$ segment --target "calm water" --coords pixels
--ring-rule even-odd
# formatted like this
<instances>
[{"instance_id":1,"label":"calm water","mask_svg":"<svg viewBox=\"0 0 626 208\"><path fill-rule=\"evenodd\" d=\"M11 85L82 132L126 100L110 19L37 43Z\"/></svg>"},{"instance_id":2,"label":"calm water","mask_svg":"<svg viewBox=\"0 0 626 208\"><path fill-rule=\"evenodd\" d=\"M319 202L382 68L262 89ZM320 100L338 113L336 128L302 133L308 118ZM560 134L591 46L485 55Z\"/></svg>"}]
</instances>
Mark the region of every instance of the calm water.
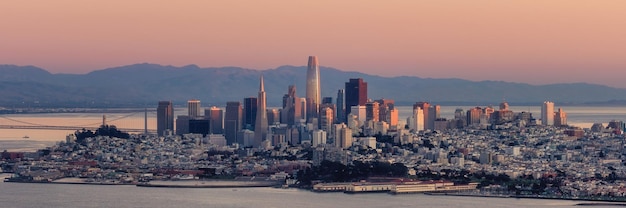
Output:
<instances>
[{"instance_id":1,"label":"calm water","mask_svg":"<svg viewBox=\"0 0 626 208\"><path fill-rule=\"evenodd\" d=\"M0 207L8 208L19 207L213 207L217 208L246 207L329 207L354 208L369 207L569 207L581 202L560 200L520 199L490 198L442 196L432 196L419 194L399 195L393 195L381 193L371 194L317 193L294 189L255 188L241 189L194 189L178 188L174 189L160 188L146 188L130 186L82 185L48 184L30 184L0 183Z\"/></svg>"}]
</instances>

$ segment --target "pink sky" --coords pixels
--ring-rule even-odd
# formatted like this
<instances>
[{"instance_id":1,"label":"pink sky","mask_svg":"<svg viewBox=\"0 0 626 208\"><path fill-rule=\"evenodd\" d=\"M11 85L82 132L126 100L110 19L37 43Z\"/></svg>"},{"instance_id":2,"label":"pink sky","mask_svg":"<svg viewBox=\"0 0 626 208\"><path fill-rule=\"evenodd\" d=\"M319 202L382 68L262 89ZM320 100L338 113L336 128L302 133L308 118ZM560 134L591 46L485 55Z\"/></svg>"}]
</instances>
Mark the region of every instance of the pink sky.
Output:
<instances>
[{"instance_id":1,"label":"pink sky","mask_svg":"<svg viewBox=\"0 0 626 208\"><path fill-rule=\"evenodd\" d=\"M196 64L202 67L237 66L255 69L267 69L285 65L306 65L308 55L317 55L322 66L385 76L407 75L434 78L460 78L474 80L499 80L539 84L569 82L586 82L626 88L626 1L616 0L481 1L477 0L440 1L400 0L381 1L377 0L337 0L295 1L291 0L243 1L205 1L113 0L109 1L81 0L21 0L17 1L0 1L0 64L34 65L56 73L84 73L98 69L145 62L178 66Z\"/></svg>"}]
</instances>

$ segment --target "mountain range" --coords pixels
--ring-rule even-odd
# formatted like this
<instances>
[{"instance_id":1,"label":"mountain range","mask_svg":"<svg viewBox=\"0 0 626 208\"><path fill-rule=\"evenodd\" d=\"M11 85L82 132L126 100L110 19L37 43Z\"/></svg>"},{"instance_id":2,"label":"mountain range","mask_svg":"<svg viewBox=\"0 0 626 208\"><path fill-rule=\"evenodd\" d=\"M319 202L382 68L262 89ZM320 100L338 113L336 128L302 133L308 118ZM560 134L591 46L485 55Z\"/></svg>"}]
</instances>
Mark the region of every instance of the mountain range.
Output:
<instances>
[{"instance_id":1,"label":"mountain range","mask_svg":"<svg viewBox=\"0 0 626 208\"><path fill-rule=\"evenodd\" d=\"M193 65L178 67L144 63L98 70L85 74L53 74L43 69L31 66L0 65L0 107L155 107L158 100L170 100L179 105L183 105L188 99L200 99L203 106L225 106L226 101L242 101L244 97L256 97L258 90L259 75L263 74L265 81L265 90L267 94L268 106L282 106L282 96L287 93L288 85L296 85L298 96L303 97L305 90L306 66L282 66L275 69L263 70L254 70L236 67L203 68ZM398 105L409 105L418 101L427 101L435 104L448 105L496 105L504 100L512 104L534 105L549 100L561 105L571 104L616 103L623 104L626 99L626 89L614 88L597 84L577 83L535 85L497 81L471 81L460 79L433 79L408 76L386 77L365 74L357 72L348 72L326 67L320 67L322 96L336 98L338 89L343 89L345 83L351 78L363 78L368 84L368 97L375 99L386 98L395 100Z\"/></svg>"}]
</instances>

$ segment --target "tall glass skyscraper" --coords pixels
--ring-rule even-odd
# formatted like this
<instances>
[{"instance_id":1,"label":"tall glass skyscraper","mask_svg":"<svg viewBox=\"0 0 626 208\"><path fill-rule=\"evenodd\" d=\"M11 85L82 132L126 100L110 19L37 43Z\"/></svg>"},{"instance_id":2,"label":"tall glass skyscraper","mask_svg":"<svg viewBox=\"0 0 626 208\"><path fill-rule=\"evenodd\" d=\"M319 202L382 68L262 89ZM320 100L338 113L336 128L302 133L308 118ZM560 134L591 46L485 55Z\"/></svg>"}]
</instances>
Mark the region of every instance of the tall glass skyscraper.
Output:
<instances>
[{"instance_id":1,"label":"tall glass skyscraper","mask_svg":"<svg viewBox=\"0 0 626 208\"><path fill-rule=\"evenodd\" d=\"M345 114L344 95L344 91L343 89L339 89L337 93L336 104L336 115L337 123L347 122L345 120L346 116Z\"/></svg>"},{"instance_id":2,"label":"tall glass skyscraper","mask_svg":"<svg viewBox=\"0 0 626 208\"><path fill-rule=\"evenodd\" d=\"M254 126L256 121L257 109L258 102L256 97L250 97L248 98L244 98L244 102L243 111L244 111L243 116L243 120L244 120L243 124L243 128L251 130L254 130Z\"/></svg>"},{"instance_id":3,"label":"tall glass skyscraper","mask_svg":"<svg viewBox=\"0 0 626 208\"><path fill-rule=\"evenodd\" d=\"M361 78L357 79L351 79L347 82L345 84L345 116L348 116L351 112L351 106L365 106L367 99L367 83Z\"/></svg>"},{"instance_id":4,"label":"tall glass skyscraper","mask_svg":"<svg viewBox=\"0 0 626 208\"><path fill-rule=\"evenodd\" d=\"M306 107L307 115L306 119L309 120L312 118L318 118L319 107L321 99L320 73L319 68L319 64L318 60L316 56L309 56L308 62L306 82L306 103L307 103Z\"/></svg>"},{"instance_id":5,"label":"tall glass skyscraper","mask_svg":"<svg viewBox=\"0 0 626 208\"><path fill-rule=\"evenodd\" d=\"M164 131L167 130L173 131L174 129L174 115L173 106L171 101L160 101L158 102L157 113L157 133L160 137L164 135Z\"/></svg>"}]
</instances>

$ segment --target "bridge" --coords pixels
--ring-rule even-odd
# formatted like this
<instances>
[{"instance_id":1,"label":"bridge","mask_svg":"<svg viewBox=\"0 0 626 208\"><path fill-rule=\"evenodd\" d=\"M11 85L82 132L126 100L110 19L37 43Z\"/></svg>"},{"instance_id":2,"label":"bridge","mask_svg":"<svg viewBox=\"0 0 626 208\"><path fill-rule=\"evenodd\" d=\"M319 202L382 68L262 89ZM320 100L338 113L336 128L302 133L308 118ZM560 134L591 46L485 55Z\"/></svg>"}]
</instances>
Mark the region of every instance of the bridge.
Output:
<instances>
[{"instance_id":1,"label":"bridge","mask_svg":"<svg viewBox=\"0 0 626 208\"><path fill-rule=\"evenodd\" d=\"M53 118L36 120L41 115L41 118L46 118L46 114L35 114L38 116L31 116L33 117L26 116L22 117L23 114L19 116L5 115L0 115L0 129L22 129L45 130L67 130L71 131L82 130L82 129L95 131L103 124L116 126L118 130L130 133L156 133L156 129L148 129L148 113L146 110L142 120L140 117L140 112L134 112L124 115L120 113L109 114L115 119L107 120L105 114L102 115L102 122L93 122L99 118L91 116L87 121L90 122L85 124L59 125L67 122L72 119L62 117L58 119ZM45 123L40 123L44 121L41 121L45 119ZM84 120L83 118L75 120ZM144 128L137 128L140 126Z\"/></svg>"}]
</instances>

